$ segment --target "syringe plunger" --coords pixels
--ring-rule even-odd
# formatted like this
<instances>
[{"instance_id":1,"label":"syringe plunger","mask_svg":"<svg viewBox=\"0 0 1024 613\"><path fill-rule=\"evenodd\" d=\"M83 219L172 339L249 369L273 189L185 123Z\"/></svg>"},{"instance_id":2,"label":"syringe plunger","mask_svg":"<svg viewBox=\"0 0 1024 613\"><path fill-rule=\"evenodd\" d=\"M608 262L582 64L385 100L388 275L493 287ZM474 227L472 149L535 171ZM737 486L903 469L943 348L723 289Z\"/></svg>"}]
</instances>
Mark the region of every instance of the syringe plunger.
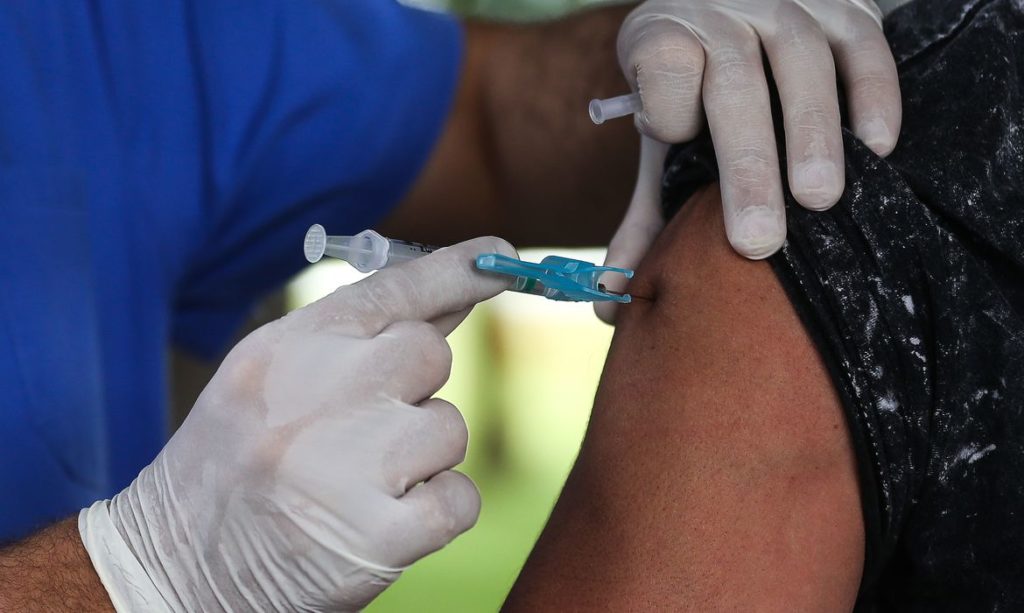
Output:
<instances>
[{"instance_id":1,"label":"syringe plunger","mask_svg":"<svg viewBox=\"0 0 1024 613\"><path fill-rule=\"evenodd\" d=\"M389 239L372 230L365 230L353 236L329 236L321 224L314 224L307 232L304 242L304 255L309 263L316 263L325 256L346 261L360 272L367 273L417 258L432 252L436 248L426 245Z\"/></svg>"}]
</instances>

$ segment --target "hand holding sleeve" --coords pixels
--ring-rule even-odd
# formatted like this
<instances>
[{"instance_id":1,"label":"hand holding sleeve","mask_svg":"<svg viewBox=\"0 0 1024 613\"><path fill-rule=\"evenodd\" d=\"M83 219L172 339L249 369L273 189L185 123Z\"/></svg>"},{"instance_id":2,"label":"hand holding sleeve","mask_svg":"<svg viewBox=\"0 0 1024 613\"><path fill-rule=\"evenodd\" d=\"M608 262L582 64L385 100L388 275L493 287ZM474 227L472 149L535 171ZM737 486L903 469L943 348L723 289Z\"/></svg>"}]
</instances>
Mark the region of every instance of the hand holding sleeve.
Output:
<instances>
[{"instance_id":1,"label":"hand holding sleeve","mask_svg":"<svg viewBox=\"0 0 1024 613\"><path fill-rule=\"evenodd\" d=\"M643 135L664 143L680 143L694 138L707 120L714 143L721 175L726 230L730 242L739 253L754 260L768 257L782 247L786 234L783 188L776 145L778 138L786 137L788 185L797 201L810 210L825 210L839 201L845 182L836 74L844 82L853 132L879 155L887 155L895 146L901 122L901 101L895 65L881 27L881 13L871 0L647 0L630 13L619 34L619 58L626 77L641 99L643 108L636 116L636 125ZM767 56L780 97L785 134L775 134L762 53ZM615 265L633 266L632 254L645 252L648 245L630 242L626 260L613 250ZM644 169L640 180L651 180Z\"/></svg>"}]
</instances>

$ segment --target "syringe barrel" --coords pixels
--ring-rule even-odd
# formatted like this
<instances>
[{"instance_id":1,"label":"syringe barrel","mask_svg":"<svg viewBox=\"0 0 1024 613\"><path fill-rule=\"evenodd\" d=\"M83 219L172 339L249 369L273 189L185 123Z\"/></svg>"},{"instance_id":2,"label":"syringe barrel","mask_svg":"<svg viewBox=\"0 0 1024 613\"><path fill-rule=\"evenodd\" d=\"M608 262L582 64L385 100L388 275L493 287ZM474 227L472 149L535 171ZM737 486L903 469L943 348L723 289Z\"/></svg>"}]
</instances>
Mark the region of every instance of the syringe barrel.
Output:
<instances>
[{"instance_id":1,"label":"syringe barrel","mask_svg":"<svg viewBox=\"0 0 1024 613\"><path fill-rule=\"evenodd\" d=\"M431 253L438 248L420 243L403 241L394 239L385 239L389 244L386 266L396 265L408 261L422 257Z\"/></svg>"},{"instance_id":2,"label":"syringe barrel","mask_svg":"<svg viewBox=\"0 0 1024 613\"><path fill-rule=\"evenodd\" d=\"M425 256L437 248L426 245L387 238L372 230L365 230L352 237L345 253L336 256L328 250L327 254L336 257L341 256L360 272L368 273Z\"/></svg>"},{"instance_id":3,"label":"syringe barrel","mask_svg":"<svg viewBox=\"0 0 1024 613\"><path fill-rule=\"evenodd\" d=\"M360 272L369 273L384 267L387 263L388 243L386 238L371 230L366 230L353 236L334 236L328 237L325 255L346 261Z\"/></svg>"}]
</instances>

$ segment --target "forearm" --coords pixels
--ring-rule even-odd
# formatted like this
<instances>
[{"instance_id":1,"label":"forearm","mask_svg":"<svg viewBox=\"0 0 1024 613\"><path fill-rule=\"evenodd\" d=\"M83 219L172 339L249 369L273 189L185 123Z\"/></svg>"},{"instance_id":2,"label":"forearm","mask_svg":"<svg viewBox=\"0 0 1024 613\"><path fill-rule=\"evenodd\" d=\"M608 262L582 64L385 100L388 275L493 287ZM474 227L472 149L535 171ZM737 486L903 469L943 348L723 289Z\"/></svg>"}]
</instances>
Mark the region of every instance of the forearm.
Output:
<instances>
[{"instance_id":1,"label":"forearm","mask_svg":"<svg viewBox=\"0 0 1024 613\"><path fill-rule=\"evenodd\" d=\"M507 235L525 243L555 244L560 243L605 244L623 215L636 176L638 137L632 122L627 119L597 127L588 119L587 104L591 98L617 95L630 90L620 71L616 54L616 37L629 7L613 7L584 12L560 21L503 30L490 57L485 95L484 120L490 129L495 176L506 215Z\"/></svg>"},{"instance_id":2,"label":"forearm","mask_svg":"<svg viewBox=\"0 0 1024 613\"><path fill-rule=\"evenodd\" d=\"M617 95L629 89L618 67L615 48L618 29L629 9L614 7L587 11L557 21L523 25L468 22L467 43L461 82L446 126L425 170L404 202L380 228L386 233L444 245L481 234L498 234L518 244L575 245L606 244L625 210L635 178L639 140L631 121L623 120L596 127L588 119L587 104L591 98Z\"/></svg>"},{"instance_id":3,"label":"forearm","mask_svg":"<svg viewBox=\"0 0 1024 613\"><path fill-rule=\"evenodd\" d=\"M73 611L78 612L113 611L113 607L80 539L76 518L68 518L21 542L0 550L0 611Z\"/></svg>"}]
</instances>

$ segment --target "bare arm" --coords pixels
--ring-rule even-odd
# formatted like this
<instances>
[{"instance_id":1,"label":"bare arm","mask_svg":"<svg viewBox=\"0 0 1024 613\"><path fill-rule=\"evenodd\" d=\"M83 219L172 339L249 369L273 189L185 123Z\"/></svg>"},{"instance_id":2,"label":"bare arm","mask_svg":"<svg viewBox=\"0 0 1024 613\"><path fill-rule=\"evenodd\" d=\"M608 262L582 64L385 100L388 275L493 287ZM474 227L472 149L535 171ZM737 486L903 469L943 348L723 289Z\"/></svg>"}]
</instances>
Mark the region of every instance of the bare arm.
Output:
<instances>
[{"instance_id":1,"label":"bare arm","mask_svg":"<svg viewBox=\"0 0 1024 613\"><path fill-rule=\"evenodd\" d=\"M114 610L85 550L81 543L76 518L62 521L17 544L0 550L0 611L52 611L97 612Z\"/></svg>"},{"instance_id":2,"label":"bare arm","mask_svg":"<svg viewBox=\"0 0 1024 613\"><path fill-rule=\"evenodd\" d=\"M626 207L635 176L639 140L631 121L621 120L598 128L591 123L586 112L588 99L625 93L629 89L617 66L615 40L628 8L616 7L588 11L559 21L525 25L502 25L471 22L467 26L467 48L461 83L446 128L424 172L403 204L381 227L382 232L443 244L482 234L498 234L518 244L595 244L607 242Z\"/></svg>"},{"instance_id":3,"label":"bare arm","mask_svg":"<svg viewBox=\"0 0 1024 613\"><path fill-rule=\"evenodd\" d=\"M642 265L632 291L651 298L622 310L583 449L548 525L508 599L506 610L700 610L837 611L852 609L862 572L864 536L854 458L841 409L821 361L767 263L744 261L729 248L722 230L720 195L716 187L695 196L670 225Z\"/></svg>"}]
</instances>

